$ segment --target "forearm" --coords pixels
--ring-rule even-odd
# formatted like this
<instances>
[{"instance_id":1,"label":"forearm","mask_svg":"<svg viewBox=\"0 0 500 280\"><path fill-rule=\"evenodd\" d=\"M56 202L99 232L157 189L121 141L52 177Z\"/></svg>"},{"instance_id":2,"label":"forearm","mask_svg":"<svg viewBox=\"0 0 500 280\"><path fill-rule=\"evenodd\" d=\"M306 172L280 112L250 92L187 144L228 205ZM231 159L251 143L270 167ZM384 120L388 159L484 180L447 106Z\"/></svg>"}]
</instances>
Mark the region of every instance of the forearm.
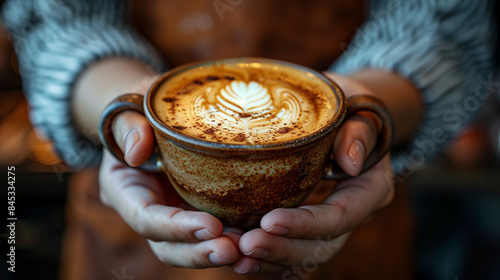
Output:
<instances>
[{"instance_id":1,"label":"forearm","mask_svg":"<svg viewBox=\"0 0 500 280\"><path fill-rule=\"evenodd\" d=\"M396 122L396 144L402 144L404 140L411 140L396 147L391 151L392 165L395 173L407 176L424 164L440 154L463 127L473 117L477 110L466 115L453 115L454 106L474 94L482 96L486 90L477 80L490 74L495 30L491 22L493 1L482 1L466 0L448 5L432 5L429 1L415 1L401 2L395 11L381 22L376 15L390 11L393 6L391 1L371 1L373 10L368 21L376 24L367 24L357 32L351 43L351 47L335 62L330 71L343 75L353 75L379 94L387 95L387 90L377 90L386 87L389 93L397 88L390 83L367 74L355 73L367 69L380 69L395 73L408 80L417 88L422 101L418 103L402 102L403 96L388 98L382 97L389 107ZM421 104L421 116L415 128L413 119L400 118L410 112L417 104ZM395 111L393 104L398 104L401 109ZM407 138L411 130L416 133ZM370 25L370 30L365 29Z\"/></svg>"},{"instance_id":2,"label":"forearm","mask_svg":"<svg viewBox=\"0 0 500 280\"><path fill-rule=\"evenodd\" d=\"M415 134L421 121L422 115L424 109L421 95L417 89L411 82L395 73L388 71L376 69L371 69L367 68L351 74L348 76L366 86L368 89L385 103L394 121L395 129L394 145L402 144L410 140Z\"/></svg>"},{"instance_id":3,"label":"forearm","mask_svg":"<svg viewBox=\"0 0 500 280\"><path fill-rule=\"evenodd\" d=\"M111 57L128 57L141 61L155 69L162 69L161 59L153 48L130 24L128 15L129 9L128 1L115 0L105 1L66 1L57 12L48 15L36 4L43 1L19 1L11 0L4 3L1 8L3 22L11 33L18 56L19 69L23 82L23 89L30 106L30 119L42 136L53 141L57 154L71 167L78 169L99 163L102 150L95 138L98 113L112 97L101 91L84 88L76 94L76 80L85 80L85 68L91 73L96 61L104 61ZM112 71L101 72L102 81L108 79L110 85L120 84L110 78L116 75ZM86 95L90 98L83 100L79 97ZM98 98L93 98L94 94L98 94ZM28 11L32 16L25 16ZM34 18L44 19L34 21ZM88 111L88 115L81 113ZM147 69L141 66L142 71Z\"/></svg>"},{"instance_id":4,"label":"forearm","mask_svg":"<svg viewBox=\"0 0 500 280\"><path fill-rule=\"evenodd\" d=\"M101 113L109 102L118 96L129 92L136 89L142 85L146 86L148 80L153 79L155 74L145 63L131 58L121 57L112 57L94 63L84 70L77 80L73 89L73 95L71 105L76 127L87 131L97 131L99 118ZM96 136L94 132L92 136Z\"/></svg>"}]
</instances>

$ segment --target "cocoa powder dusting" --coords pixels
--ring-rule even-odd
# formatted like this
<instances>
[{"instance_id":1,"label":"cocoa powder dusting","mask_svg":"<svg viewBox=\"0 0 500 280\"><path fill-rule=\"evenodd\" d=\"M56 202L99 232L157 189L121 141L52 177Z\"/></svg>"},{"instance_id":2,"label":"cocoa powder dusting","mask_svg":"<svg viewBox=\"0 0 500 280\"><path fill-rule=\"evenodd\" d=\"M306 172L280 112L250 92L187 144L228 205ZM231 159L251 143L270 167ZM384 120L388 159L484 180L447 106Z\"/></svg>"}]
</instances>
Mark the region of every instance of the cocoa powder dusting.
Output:
<instances>
[{"instance_id":1,"label":"cocoa powder dusting","mask_svg":"<svg viewBox=\"0 0 500 280\"><path fill-rule=\"evenodd\" d=\"M209 128L203 131L204 134L208 134L210 135L215 133L215 129L211 128Z\"/></svg>"},{"instance_id":2,"label":"cocoa powder dusting","mask_svg":"<svg viewBox=\"0 0 500 280\"><path fill-rule=\"evenodd\" d=\"M239 117L242 118L247 118L253 116L249 113L238 113Z\"/></svg>"},{"instance_id":3,"label":"cocoa powder dusting","mask_svg":"<svg viewBox=\"0 0 500 280\"><path fill-rule=\"evenodd\" d=\"M206 80L211 81L219 80L220 78L216 76L208 76L207 75Z\"/></svg>"},{"instance_id":4,"label":"cocoa powder dusting","mask_svg":"<svg viewBox=\"0 0 500 280\"><path fill-rule=\"evenodd\" d=\"M179 130L183 130L187 128L188 127L182 126L172 126L174 129Z\"/></svg>"},{"instance_id":5,"label":"cocoa powder dusting","mask_svg":"<svg viewBox=\"0 0 500 280\"><path fill-rule=\"evenodd\" d=\"M163 101L171 103L172 102L176 101L178 99L174 98L164 97L166 98L162 98Z\"/></svg>"},{"instance_id":6,"label":"cocoa powder dusting","mask_svg":"<svg viewBox=\"0 0 500 280\"><path fill-rule=\"evenodd\" d=\"M191 93L194 89L198 88L198 85L193 84L189 84L184 87L177 90L176 95L186 95Z\"/></svg>"},{"instance_id":7,"label":"cocoa powder dusting","mask_svg":"<svg viewBox=\"0 0 500 280\"><path fill-rule=\"evenodd\" d=\"M245 134L241 133L238 133L236 137L233 138L233 141L239 142L243 142L247 139L246 138Z\"/></svg>"},{"instance_id":8,"label":"cocoa powder dusting","mask_svg":"<svg viewBox=\"0 0 500 280\"><path fill-rule=\"evenodd\" d=\"M276 131L277 133L284 134L288 133L291 129L287 127L282 127L277 130Z\"/></svg>"}]
</instances>

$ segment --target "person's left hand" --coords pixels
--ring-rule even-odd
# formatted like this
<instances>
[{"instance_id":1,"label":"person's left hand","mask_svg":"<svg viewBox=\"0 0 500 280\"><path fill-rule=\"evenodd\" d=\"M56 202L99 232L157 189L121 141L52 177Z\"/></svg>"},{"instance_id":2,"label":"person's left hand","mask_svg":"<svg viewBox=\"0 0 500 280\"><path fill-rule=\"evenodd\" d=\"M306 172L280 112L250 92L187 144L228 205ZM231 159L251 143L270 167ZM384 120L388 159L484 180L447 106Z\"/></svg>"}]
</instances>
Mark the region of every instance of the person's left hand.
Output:
<instances>
[{"instance_id":1,"label":"person's left hand","mask_svg":"<svg viewBox=\"0 0 500 280\"><path fill-rule=\"evenodd\" d=\"M392 201L394 194L391 165L388 154L376 165L358 176L364 161L375 145L380 126L379 119L372 114L363 112L346 120L339 130L334 147L335 159L346 172L354 177L337 182L331 181L322 181L299 208L275 209L262 218L259 228L251 230L232 240L238 245L242 255L238 261L232 265L236 273L266 273L286 270L287 275L304 273L300 267L308 267L325 263L335 256L348 238L349 232L369 218L372 214ZM351 79L333 74L328 74L344 91L347 97L357 94L374 94L361 84Z\"/></svg>"}]
</instances>

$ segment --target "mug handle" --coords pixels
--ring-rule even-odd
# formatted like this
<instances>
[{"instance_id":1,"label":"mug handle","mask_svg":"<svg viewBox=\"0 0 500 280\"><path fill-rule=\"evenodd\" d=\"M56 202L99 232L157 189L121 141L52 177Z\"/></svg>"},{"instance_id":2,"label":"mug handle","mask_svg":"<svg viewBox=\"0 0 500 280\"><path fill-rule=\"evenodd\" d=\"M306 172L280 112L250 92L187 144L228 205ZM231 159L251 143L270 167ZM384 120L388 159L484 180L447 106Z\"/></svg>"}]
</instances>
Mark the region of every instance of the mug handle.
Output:
<instances>
[{"instance_id":1,"label":"mug handle","mask_svg":"<svg viewBox=\"0 0 500 280\"><path fill-rule=\"evenodd\" d=\"M359 111L367 111L375 113L380 119L383 125L381 133L379 135L375 146L371 153L365 161L362 168L361 173L371 168L380 161L389 150L392 144L394 135L394 126L393 121L385 105L382 101L375 97L367 95L356 95L348 98L347 101L347 110L345 120L354 114ZM330 180L338 180L351 177L339 166L335 160L330 160L327 166L323 179Z\"/></svg>"},{"instance_id":2,"label":"mug handle","mask_svg":"<svg viewBox=\"0 0 500 280\"><path fill-rule=\"evenodd\" d=\"M119 113L126 111L134 111L144 115L143 100L144 96L140 94L126 94L116 98L106 107L101 115L99 123L99 137L104 147L117 159L128 166L124 159L124 154L117 144L113 136L111 128L114 120ZM150 158L144 163L136 168L147 171L161 171L161 161L158 153L154 152Z\"/></svg>"}]
</instances>

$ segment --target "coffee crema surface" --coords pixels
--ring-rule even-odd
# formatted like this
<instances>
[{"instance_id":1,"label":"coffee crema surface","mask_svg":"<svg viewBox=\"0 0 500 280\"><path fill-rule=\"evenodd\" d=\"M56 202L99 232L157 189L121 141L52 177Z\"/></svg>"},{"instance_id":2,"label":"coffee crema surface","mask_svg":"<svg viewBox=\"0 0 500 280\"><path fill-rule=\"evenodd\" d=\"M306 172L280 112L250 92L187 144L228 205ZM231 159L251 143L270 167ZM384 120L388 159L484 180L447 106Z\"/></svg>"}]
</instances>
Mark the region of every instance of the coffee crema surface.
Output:
<instances>
[{"instance_id":1,"label":"coffee crema surface","mask_svg":"<svg viewBox=\"0 0 500 280\"><path fill-rule=\"evenodd\" d=\"M208 65L189 69L178 73L163 82L154 98L153 107L160 120L169 127L183 134L203 140L228 144L262 145L294 140L313 133L323 128L332 118L337 110L337 99L329 85L311 73L283 65L268 63L245 62L232 64L224 63Z\"/></svg>"}]
</instances>

